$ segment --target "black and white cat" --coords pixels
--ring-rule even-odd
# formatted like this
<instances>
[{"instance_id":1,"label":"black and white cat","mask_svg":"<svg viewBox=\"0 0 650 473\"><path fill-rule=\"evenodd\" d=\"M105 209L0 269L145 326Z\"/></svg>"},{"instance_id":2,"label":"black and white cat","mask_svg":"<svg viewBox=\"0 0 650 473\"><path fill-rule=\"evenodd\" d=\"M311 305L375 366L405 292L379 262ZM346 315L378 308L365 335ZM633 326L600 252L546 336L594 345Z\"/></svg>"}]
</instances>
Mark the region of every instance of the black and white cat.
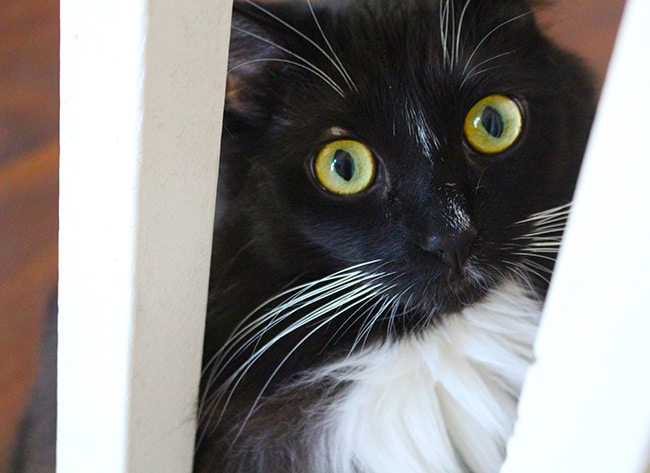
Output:
<instances>
[{"instance_id":1,"label":"black and white cat","mask_svg":"<svg viewBox=\"0 0 650 473\"><path fill-rule=\"evenodd\" d=\"M528 365L545 294L569 208L593 113L593 91L579 62L549 42L537 28L533 14L538 2L522 0L343 0L329 3L300 0L291 3L236 1L233 23L220 189L222 206L216 229L195 466L196 472L288 473L413 473L498 472L515 419L517 400Z\"/></svg>"},{"instance_id":2,"label":"black and white cat","mask_svg":"<svg viewBox=\"0 0 650 473\"><path fill-rule=\"evenodd\" d=\"M195 473L496 473L502 463L515 418L517 399L530 362L541 309L565 224L594 109L590 80L578 61L549 42L535 25L533 0L295 0L291 3L237 1L234 10L217 219L206 332L195 463ZM50 365L24 423L14 472L54 472L55 333L53 329L46 362Z\"/></svg>"}]
</instances>

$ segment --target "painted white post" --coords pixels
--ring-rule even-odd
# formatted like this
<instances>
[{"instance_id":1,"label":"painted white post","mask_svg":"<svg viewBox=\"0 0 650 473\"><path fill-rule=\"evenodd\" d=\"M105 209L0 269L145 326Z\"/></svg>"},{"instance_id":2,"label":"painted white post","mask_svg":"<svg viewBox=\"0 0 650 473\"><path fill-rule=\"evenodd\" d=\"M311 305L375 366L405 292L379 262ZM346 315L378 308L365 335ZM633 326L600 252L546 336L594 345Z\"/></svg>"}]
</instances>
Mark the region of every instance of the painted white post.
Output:
<instances>
[{"instance_id":1,"label":"painted white post","mask_svg":"<svg viewBox=\"0 0 650 473\"><path fill-rule=\"evenodd\" d=\"M650 149L648 145L650 102L650 2L646 0L628 0L622 24L588 150L564 244L553 280L537 345L538 361L529 374L520 406L520 419L509 447L509 455L501 473L641 473L647 466L650 441L650 253Z\"/></svg>"},{"instance_id":2,"label":"painted white post","mask_svg":"<svg viewBox=\"0 0 650 473\"><path fill-rule=\"evenodd\" d=\"M58 473L187 472L191 470L195 424L194 412L198 387L215 195L231 0L61 0L61 148L59 334L59 405L57 462Z\"/></svg>"}]
</instances>

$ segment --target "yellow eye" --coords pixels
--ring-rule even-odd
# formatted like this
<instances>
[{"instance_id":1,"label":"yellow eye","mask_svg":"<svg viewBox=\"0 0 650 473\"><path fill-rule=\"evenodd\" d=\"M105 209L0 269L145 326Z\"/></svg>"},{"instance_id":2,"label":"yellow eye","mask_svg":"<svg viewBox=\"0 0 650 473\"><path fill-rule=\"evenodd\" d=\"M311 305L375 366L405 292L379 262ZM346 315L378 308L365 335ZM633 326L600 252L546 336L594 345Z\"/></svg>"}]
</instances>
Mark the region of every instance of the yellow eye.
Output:
<instances>
[{"instance_id":1,"label":"yellow eye","mask_svg":"<svg viewBox=\"0 0 650 473\"><path fill-rule=\"evenodd\" d=\"M512 99L502 95L491 95L484 98L474 105L465 118L464 131L468 144L479 153L488 154L495 154L503 152L513 145L522 132L523 122L522 112L518 104Z\"/></svg>"},{"instance_id":2,"label":"yellow eye","mask_svg":"<svg viewBox=\"0 0 650 473\"><path fill-rule=\"evenodd\" d=\"M353 140L338 140L327 144L318 153L314 162L314 170L317 179L324 188L330 192L340 195L352 195L362 192L373 184L376 173L376 160L370 149L361 143Z\"/></svg>"}]
</instances>

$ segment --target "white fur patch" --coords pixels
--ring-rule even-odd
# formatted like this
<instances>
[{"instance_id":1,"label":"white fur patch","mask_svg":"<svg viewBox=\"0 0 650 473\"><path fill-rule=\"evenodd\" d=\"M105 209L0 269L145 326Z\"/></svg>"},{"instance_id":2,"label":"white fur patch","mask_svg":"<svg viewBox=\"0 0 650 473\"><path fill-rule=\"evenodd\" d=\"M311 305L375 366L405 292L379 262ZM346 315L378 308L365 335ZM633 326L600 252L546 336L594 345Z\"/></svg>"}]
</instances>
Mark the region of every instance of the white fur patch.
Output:
<instances>
[{"instance_id":1,"label":"white fur patch","mask_svg":"<svg viewBox=\"0 0 650 473\"><path fill-rule=\"evenodd\" d=\"M407 122L409 128L409 132L415 139L422 153L430 160L433 152L432 145L439 150L441 145L439 140L430 127L425 117L414 107L409 104L408 100L405 108L406 112Z\"/></svg>"},{"instance_id":2,"label":"white fur patch","mask_svg":"<svg viewBox=\"0 0 650 473\"><path fill-rule=\"evenodd\" d=\"M470 471L474 473L497 473L504 459L506 444L516 417L516 404L526 371L533 358L533 345L541 310L540 303L513 282L495 291L482 303L464 310L456 316L448 316L442 324L419 336L370 347L339 362L327 365L314 374L312 381L325 379L351 383L331 406L318 406L323 419L313 437L319 438L312 463L314 472L331 473L460 473Z\"/></svg>"}]
</instances>

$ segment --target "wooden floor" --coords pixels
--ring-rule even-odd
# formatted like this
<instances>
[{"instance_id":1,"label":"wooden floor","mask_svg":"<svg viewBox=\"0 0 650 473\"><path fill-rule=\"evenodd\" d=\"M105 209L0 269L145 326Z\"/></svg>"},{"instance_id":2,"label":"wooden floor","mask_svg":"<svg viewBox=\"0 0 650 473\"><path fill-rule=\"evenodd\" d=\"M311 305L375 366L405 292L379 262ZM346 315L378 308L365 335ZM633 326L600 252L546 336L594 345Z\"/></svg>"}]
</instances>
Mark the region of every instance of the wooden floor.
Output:
<instances>
[{"instance_id":1,"label":"wooden floor","mask_svg":"<svg viewBox=\"0 0 650 473\"><path fill-rule=\"evenodd\" d=\"M1 0L0 6L0 472L4 472L15 428L34 377L43 314L46 302L56 283L57 264L58 134L58 0Z\"/></svg>"},{"instance_id":2,"label":"wooden floor","mask_svg":"<svg viewBox=\"0 0 650 473\"><path fill-rule=\"evenodd\" d=\"M56 283L57 261L58 131L58 0L3 0L0 4L0 420L0 473L6 472L6 464L16 426L35 375L42 319L47 301ZM569 48L578 52L592 65L600 81L603 76L610 53L624 0L557 0L540 15L540 22L549 33Z\"/></svg>"}]
</instances>

